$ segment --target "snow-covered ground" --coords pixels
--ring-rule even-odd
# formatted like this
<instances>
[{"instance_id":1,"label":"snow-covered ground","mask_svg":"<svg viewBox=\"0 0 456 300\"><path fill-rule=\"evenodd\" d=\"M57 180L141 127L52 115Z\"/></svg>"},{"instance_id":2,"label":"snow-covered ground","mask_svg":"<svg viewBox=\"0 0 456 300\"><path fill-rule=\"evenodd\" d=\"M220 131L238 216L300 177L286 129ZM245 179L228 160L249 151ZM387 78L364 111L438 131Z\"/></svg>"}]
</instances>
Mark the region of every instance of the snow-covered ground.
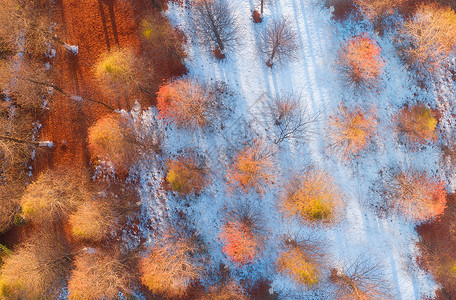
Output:
<instances>
[{"instance_id":1,"label":"snow-covered ground","mask_svg":"<svg viewBox=\"0 0 456 300\"><path fill-rule=\"evenodd\" d=\"M383 267L383 276L391 285L391 299L419 299L427 295L432 295L437 286L430 275L419 269L415 262L417 235L413 224L397 216L380 218L368 203L376 200L371 188L380 171L392 166L416 167L438 176L439 154L432 145L415 152L397 143L391 125L392 115L406 102L423 101L431 104L434 96L418 91L399 62L389 41L378 37L366 24L339 24L331 20L331 10L324 8L318 0L273 0L266 5L263 23L257 24L252 23L252 10L259 1L231 0L242 38L239 46L228 49L226 60L217 61L206 47L201 46L196 37L192 35L191 10L171 5L167 13L169 19L189 36L187 46L188 58L186 62L190 77L197 78L202 82L224 81L232 93L230 97L235 109L227 120L210 130L190 132L177 129L171 124L167 125L157 119L155 110L151 108L137 116L144 125L163 130L163 152L161 156L154 156L142 161L138 167L140 178L140 191L145 214L153 221L153 225L159 228L165 217L181 210L187 214L207 243L212 262L225 262L238 278L269 278L272 282L272 288L286 299L326 298L299 288L289 279L274 272L274 262L280 247L279 238L285 234L304 237L313 236L324 242L329 264L334 266L353 262L361 256ZM284 94L298 95L312 113L321 113L318 121L312 125L313 134L309 138L281 143L277 146L270 142L277 161L278 179L262 197L252 193L247 195L227 191L225 179L226 171L236 153L244 143L256 136L270 138L272 125L264 115L265 99ZM295 220L286 220L276 208L283 181L311 165L316 166L330 173L343 193L346 204L342 220L333 227L309 228ZM269 230L269 238L263 255L253 264L237 268L223 254L218 235L223 221L224 211L238 201L247 203L261 210L264 221ZM368 109L374 108L379 117L379 126L374 148L353 161L346 161L328 151L327 128L328 118L342 102L348 107L359 106ZM355 93L344 85L334 63L341 44L348 36L365 32L380 44L386 64L379 92ZM177 155L188 147L204 155L212 172L212 181L208 188L195 199L182 200L177 196L163 190L164 170L164 157ZM265 63L267 58L259 52L260 34L271 20L284 16L291 20L298 34L300 49L296 58L268 68Z\"/></svg>"}]
</instances>

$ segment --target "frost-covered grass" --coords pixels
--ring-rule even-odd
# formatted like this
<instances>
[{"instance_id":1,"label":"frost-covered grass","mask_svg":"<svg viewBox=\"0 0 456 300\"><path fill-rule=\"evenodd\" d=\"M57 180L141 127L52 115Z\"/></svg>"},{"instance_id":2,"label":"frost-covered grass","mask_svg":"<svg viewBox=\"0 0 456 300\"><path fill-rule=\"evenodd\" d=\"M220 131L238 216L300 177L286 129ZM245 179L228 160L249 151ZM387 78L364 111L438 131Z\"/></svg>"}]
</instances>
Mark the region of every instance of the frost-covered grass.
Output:
<instances>
[{"instance_id":1,"label":"frost-covered grass","mask_svg":"<svg viewBox=\"0 0 456 300\"><path fill-rule=\"evenodd\" d=\"M391 299L417 299L433 293L437 286L433 279L415 264L417 253L415 243L418 238L413 224L396 215L380 216L373 206L380 199L371 189L380 172L392 166L415 167L439 177L444 176L438 171L439 155L437 146L429 145L414 151L397 142L392 121L394 116L405 103L424 102L434 107L435 96L418 88L399 60L388 36L382 39L366 24L338 24L331 20L331 12L315 0L276 0L267 4L262 24L254 24L251 17L255 1L232 0L241 30L242 43L233 49L228 49L226 60L217 61L208 49L201 46L196 37L192 35L191 10L171 5L167 13L168 18L188 35L187 51L189 56L186 62L190 77L209 83L223 80L227 85L229 94L225 96L234 109L227 118L203 130L187 131L159 119L154 107L134 115L139 123L163 134L162 154L149 155L139 162L136 168L145 219L150 218L157 231L144 233L152 244L155 234L161 230L168 219L178 218L177 212L183 212L205 241L213 265L217 267L220 261L227 264L237 279L266 277L272 281L272 288L286 299L302 299L303 295L312 295L317 299L327 299L318 292L308 291L277 272L276 263L279 252L283 250L283 236L298 238L311 238L322 243L328 265L333 267L356 261L360 257L367 258L373 263L382 266L384 279L390 283ZM341 191L346 205L340 221L332 226L308 226L296 219L284 218L279 209L279 198L288 179L310 166L315 166L329 173ZM238 267L224 256L219 235L226 211L238 202L248 203L259 210L269 235L263 254L255 263ZM380 84L377 90L360 92L346 86L335 64L340 46L347 38L365 32L381 46L385 65ZM373 148L362 152L358 157L348 160L329 151L328 120L342 102L348 109L358 106L366 110L374 109L379 120ZM226 182L226 174L237 152L256 139L266 140L273 152L277 179L262 195L229 189ZM319 112L319 118L311 127L312 134L307 138L286 140L275 146L273 132L274 123L265 112L267 98L285 94L297 94L313 115ZM210 184L198 195L184 197L165 190L163 183L166 177L165 162L167 157L176 157L187 149L204 156L211 176ZM286 16L292 21L298 36L300 51L294 60L274 64L273 69L266 66L267 57L259 51L260 34L273 19Z\"/></svg>"}]
</instances>

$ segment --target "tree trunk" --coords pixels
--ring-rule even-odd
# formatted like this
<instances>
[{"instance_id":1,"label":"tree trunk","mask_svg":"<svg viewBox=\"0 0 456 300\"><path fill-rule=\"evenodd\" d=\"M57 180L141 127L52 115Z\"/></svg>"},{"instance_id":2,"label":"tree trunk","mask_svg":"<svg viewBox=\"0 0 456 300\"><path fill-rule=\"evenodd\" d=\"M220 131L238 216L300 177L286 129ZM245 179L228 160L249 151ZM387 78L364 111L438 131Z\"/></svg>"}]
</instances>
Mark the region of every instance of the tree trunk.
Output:
<instances>
[{"instance_id":1,"label":"tree trunk","mask_svg":"<svg viewBox=\"0 0 456 300\"><path fill-rule=\"evenodd\" d=\"M274 58L279 44L276 44L273 48L273 50L269 59L266 63L268 67L272 67L273 63L273 60Z\"/></svg>"},{"instance_id":2,"label":"tree trunk","mask_svg":"<svg viewBox=\"0 0 456 300\"><path fill-rule=\"evenodd\" d=\"M263 15L264 1L265 0L261 0L260 13L261 18Z\"/></svg>"},{"instance_id":3,"label":"tree trunk","mask_svg":"<svg viewBox=\"0 0 456 300\"><path fill-rule=\"evenodd\" d=\"M52 84L44 82L38 81L28 78L18 77L18 79L24 80L33 83L51 88L52 88L64 95L72 99L80 102L84 100L102 105L109 109L113 111L115 111L116 110L112 107L100 101L88 98L81 97L76 95L73 95L67 92L61 88Z\"/></svg>"},{"instance_id":4,"label":"tree trunk","mask_svg":"<svg viewBox=\"0 0 456 300\"><path fill-rule=\"evenodd\" d=\"M28 144L36 146L47 147L45 146L52 148L53 146L53 142L49 141L33 141L25 140L17 138L6 136L0 135L0 140L6 140L18 143L24 144Z\"/></svg>"},{"instance_id":5,"label":"tree trunk","mask_svg":"<svg viewBox=\"0 0 456 300\"><path fill-rule=\"evenodd\" d=\"M208 2L205 2L205 8L210 20L211 26L214 33L216 37L216 41L222 54L223 54L224 49L225 49L221 38L218 30L216 26L215 25L215 21L212 14L211 10L208 5Z\"/></svg>"}]
</instances>

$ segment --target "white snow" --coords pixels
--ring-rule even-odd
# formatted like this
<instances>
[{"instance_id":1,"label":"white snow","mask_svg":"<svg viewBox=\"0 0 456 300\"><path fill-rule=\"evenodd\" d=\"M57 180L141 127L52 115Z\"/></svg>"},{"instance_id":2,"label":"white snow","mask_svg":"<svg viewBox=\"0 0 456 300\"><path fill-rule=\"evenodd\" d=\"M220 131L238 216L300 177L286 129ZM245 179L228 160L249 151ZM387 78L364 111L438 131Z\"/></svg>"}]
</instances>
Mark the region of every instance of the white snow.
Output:
<instances>
[{"instance_id":1,"label":"white snow","mask_svg":"<svg viewBox=\"0 0 456 300\"><path fill-rule=\"evenodd\" d=\"M288 278L278 275L274 269L274 262L280 249L279 238L285 234L296 236L316 236L324 242L329 264L336 266L345 261L351 262L360 257L366 257L383 267L385 280L391 282L392 299L418 299L433 294L437 286L433 279L415 264L417 252L415 244L418 238L413 224L399 217L379 218L369 204L376 199L370 189L380 170L393 166L413 166L424 169L431 174L444 176L438 172L439 154L431 144L418 152L397 144L391 125L391 117L406 102L423 101L432 105L435 95L427 94L415 87L408 73L401 65L389 40L380 38L365 24L340 24L331 20L331 10L324 8L318 0L275 0L267 3L262 24L254 24L251 17L254 1L232 0L241 30L242 43L234 49L227 49L227 58L221 62L213 58L209 49L202 47L191 33L190 11L172 4L166 14L172 23L189 35L187 47L188 57L186 64L190 76L205 82L223 81L233 93L232 100L235 104L235 110L229 118L213 126L210 130L190 132L178 129L172 124L166 124L158 118L154 107L134 115L136 120L151 131L164 132L162 155L148 155L136 165L144 214L151 219L154 227L160 229L166 218L175 216L175 211L183 211L189 216L207 244L213 263L222 262L228 265L238 278L258 278L263 276L272 280L272 288L286 299L301 299L305 295L319 299L314 292L301 289ZM264 114L264 101L267 97L291 93L301 96L302 102L308 104L311 113L321 113L319 120L312 129L316 133L307 140L271 145L277 157L277 175L283 180L311 165L318 166L331 174L344 194L346 206L342 221L333 227L309 228L297 221L285 219L277 209L277 201L281 188L280 181L275 183L263 197L257 195L228 192L225 180L226 170L235 154L245 142L256 136L270 138L270 125ZM230 207L237 201L247 202L261 210L270 237L263 255L253 264L237 268L222 253L218 235L223 219L225 206ZM375 148L350 163L328 151L326 124L328 117L342 102L349 107L375 108L379 118L379 130ZM348 36L366 32L380 44L386 64L379 92L355 93L343 84L334 63L340 45ZM206 190L195 199L184 199L163 189L165 158L177 155L188 147L206 156L208 165L213 172L212 182ZM271 20L282 16L291 19L299 36L300 52L296 60L275 63L273 69L266 67L267 58L258 51L260 33ZM148 238L153 243L152 233Z\"/></svg>"}]
</instances>

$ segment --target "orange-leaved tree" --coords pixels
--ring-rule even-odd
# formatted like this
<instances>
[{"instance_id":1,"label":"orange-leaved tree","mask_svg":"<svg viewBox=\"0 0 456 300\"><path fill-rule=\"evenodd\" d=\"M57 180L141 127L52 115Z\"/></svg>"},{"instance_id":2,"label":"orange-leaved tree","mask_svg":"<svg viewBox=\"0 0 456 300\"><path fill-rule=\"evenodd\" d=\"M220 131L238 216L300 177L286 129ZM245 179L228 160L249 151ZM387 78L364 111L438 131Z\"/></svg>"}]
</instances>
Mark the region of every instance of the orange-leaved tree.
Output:
<instances>
[{"instance_id":1,"label":"orange-leaved tree","mask_svg":"<svg viewBox=\"0 0 456 300\"><path fill-rule=\"evenodd\" d=\"M106 238L115 224L115 213L108 203L105 203L93 200L89 200L80 204L74 213L70 214L69 218L69 222L72 234L78 238L97 242Z\"/></svg>"},{"instance_id":2,"label":"orange-leaved tree","mask_svg":"<svg viewBox=\"0 0 456 300\"><path fill-rule=\"evenodd\" d=\"M413 18L409 20L400 28L398 37L399 47L403 54L406 62L420 71L426 70L432 72L438 69L447 60L449 55L453 52L456 45L456 14L450 7L437 4L433 3L424 3L419 6Z\"/></svg>"},{"instance_id":3,"label":"orange-leaved tree","mask_svg":"<svg viewBox=\"0 0 456 300\"><path fill-rule=\"evenodd\" d=\"M251 188L262 194L268 186L272 183L276 176L275 174L273 154L271 150L265 142L257 139L251 146L248 146L238 153L233 164L229 170L227 175L228 183L233 187L240 187L244 192L248 192Z\"/></svg>"},{"instance_id":4,"label":"orange-leaved tree","mask_svg":"<svg viewBox=\"0 0 456 300\"><path fill-rule=\"evenodd\" d=\"M281 198L281 209L284 214L289 217L294 215L299 216L302 221L309 224L329 224L337 221L343 204L342 194L329 174L321 170L310 168L300 174L295 176L289 181Z\"/></svg>"},{"instance_id":5,"label":"orange-leaved tree","mask_svg":"<svg viewBox=\"0 0 456 300\"><path fill-rule=\"evenodd\" d=\"M68 282L68 298L72 300L83 299L117 299L120 293L129 294L128 282L129 284L129 277L126 266L117 257L107 253L103 253L98 250L92 249L93 253L86 251L76 256L75 261L75 267Z\"/></svg>"},{"instance_id":6,"label":"orange-leaved tree","mask_svg":"<svg viewBox=\"0 0 456 300\"><path fill-rule=\"evenodd\" d=\"M208 175L208 171L203 162L194 154L190 153L190 154L181 155L174 159L171 159L167 161L168 172L165 180L170 184L171 189L181 194L199 193L209 182Z\"/></svg>"},{"instance_id":7,"label":"orange-leaved tree","mask_svg":"<svg viewBox=\"0 0 456 300\"><path fill-rule=\"evenodd\" d=\"M444 183L436 178L428 175L426 171L410 168L405 169L393 169L390 171L383 172L382 178L383 184L379 191L386 203L386 207L397 211L407 219L414 221L425 221L437 217L443 213L446 207L446 193Z\"/></svg>"},{"instance_id":8,"label":"orange-leaved tree","mask_svg":"<svg viewBox=\"0 0 456 300\"><path fill-rule=\"evenodd\" d=\"M218 109L216 92L212 89L204 86L196 80L185 78L172 81L160 87L157 96L157 107L161 116L174 121L178 127L189 129L193 129L202 128L210 124L213 119L216 115Z\"/></svg>"},{"instance_id":9,"label":"orange-leaved tree","mask_svg":"<svg viewBox=\"0 0 456 300\"><path fill-rule=\"evenodd\" d=\"M433 111L422 104L417 104L419 105L406 106L399 111L393 119L396 125L395 130L398 134L402 142L413 148L415 148L429 142L433 142L437 139L436 128L438 121Z\"/></svg>"},{"instance_id":10,"label":"orange-leaved tree","mask_svg":"<svg viewBox=\"0 0 456 300\"><path fill-rule=\"evenodd\" d=\"M308 287L312 287L318 284L322 278L322 274L323 264L321 248L316 243L308 241L297 241L287 238L284 243L284 248L280 253L277 262L277 268L280 273L288 276L298 284Z\"/></svg>"},{"instance_id":11,"label":"orange-leaved tree","mask_svg":"<svg viewBox=\"0 0 456 300\"><path fill-rule=\"evenodd\" d=\"M195 258L198 248L194 242L183 238L175 239L171 239L165 237L149 249L149 254L140 260L139 264L140 276L142 282L151 292L162 295L169 298L178 297L184 297L190 284L201 275L201 268L199 267Z\"/></svg>"},{"instance_id":12,"label":"orange-leaved tree","mask_svg":"<svg viewBox=\"0 0 456 300\"><path fill-rule=\"evenodd\" d=\"M339 52L339 58L337 63L349 84L357 88L373 88L377 86L384 66L384 61L381 56L381 48L377 45L375 41L370 38L367 35L363 34L350 39L344 44Z\"/></svg>"},{"instance_id":13,"label":"orange-leaved tree","mask_svg":"<svg viewBox=\"0 0 456 300\"><path fill-rule=\"evenodd\" d=\"M340 150L344 158L349 158L357 155L371 144L376 133L377 121L373 111L365 112L357 107L353 109L348 109L343 105L341 105L335 114L329 117L329 135L331 142L331 147L336 150Z\"/></svg>"}]
</instances>

